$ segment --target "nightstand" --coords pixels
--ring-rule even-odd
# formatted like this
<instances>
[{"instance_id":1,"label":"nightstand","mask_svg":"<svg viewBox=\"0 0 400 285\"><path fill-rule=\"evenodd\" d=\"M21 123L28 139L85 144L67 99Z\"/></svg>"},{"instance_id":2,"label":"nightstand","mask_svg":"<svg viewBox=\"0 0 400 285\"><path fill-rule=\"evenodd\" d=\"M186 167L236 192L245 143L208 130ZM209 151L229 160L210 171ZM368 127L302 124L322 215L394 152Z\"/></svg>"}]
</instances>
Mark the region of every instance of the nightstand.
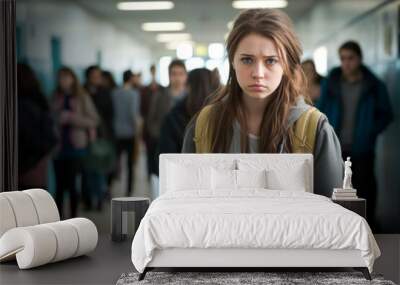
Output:
<instances>
[{"instance_id":1,"label":"nightstand","mask_svg":"<svg viewBox=\"0 0 400 285\"><path fill-rule=\"evenodd\" d=\"M111 233L112 241L122 241L126 239L129 234L128 228L132 222L128 219L130 215L133 211L135 215L134 223L135 227L135 231L138 229L139 225L147 210L150 204L150 199L145 197L122 197L120 198L113 198L111 202ZM134 231L132 234L134 235Z\"/></svg>"},{"instance_id":2,"label":"nightstand","mask_svg":"<svg viewBox=\"0 0 400 285\"><path fill-rule=\"evenodd\" d=\"M346 200L336 200L332 199L333 202L338 204L345 208L350 210L356 213L366 219L366 199L360 198L356 198L358 199Z\"/></svg>"}]
</instances>

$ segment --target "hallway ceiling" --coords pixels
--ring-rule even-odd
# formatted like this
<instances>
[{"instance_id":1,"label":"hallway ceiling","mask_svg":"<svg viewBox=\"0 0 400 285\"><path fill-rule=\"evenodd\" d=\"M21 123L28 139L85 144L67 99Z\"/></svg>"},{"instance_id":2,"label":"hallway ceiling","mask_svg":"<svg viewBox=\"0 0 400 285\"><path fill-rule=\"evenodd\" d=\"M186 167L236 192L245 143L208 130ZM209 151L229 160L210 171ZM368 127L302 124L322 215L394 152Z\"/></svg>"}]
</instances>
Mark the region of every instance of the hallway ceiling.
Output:
<instances>
[{"instance_id":1,"label":"hallway ceiling","mask_svg":"<svg viewBox=\"0 0 400 285\"><path fill-rule=\"evenodd\" d=\"M153 52L165 52L165 45L156 41L156 36L157 32L144 32L141 28L141 24L145 22L155 22L178 21L184 22L186 26L183 32L191 34L194 42L202 44L208 44L214 42L224 42L224 36L228 31L227 25L240 11L232 7L232 0L173 0L175 6L173 10L155 11L119 11L116 7L119 1L115 0L73 0L79 5L91 13L113 23L119 28L129 32L135 39L151 48ZM294 21L301 19L315 4L322 0L288 0L288 6L283 9Z\"/></svg>"}]
</instances>

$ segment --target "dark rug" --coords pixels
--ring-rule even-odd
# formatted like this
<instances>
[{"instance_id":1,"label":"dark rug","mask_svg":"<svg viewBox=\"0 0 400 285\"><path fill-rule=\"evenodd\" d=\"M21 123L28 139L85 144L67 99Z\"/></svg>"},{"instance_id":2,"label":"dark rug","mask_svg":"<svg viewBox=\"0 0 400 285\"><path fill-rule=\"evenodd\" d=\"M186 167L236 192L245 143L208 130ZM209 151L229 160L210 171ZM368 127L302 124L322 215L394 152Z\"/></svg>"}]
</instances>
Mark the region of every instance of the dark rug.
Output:
<instances>
[{"instance_id":1,"label":"dark rug","mask_svg":"<svg viewBox=\"0 0 400 285\"><path fill-rule=\"evenodd\" d=\"M151 284L155 284L159 285L168 284L176 285L197 284L211 284L215 285L220 284L224 285L239 284L269 284L273 285L310 284L338 285L355 284L376 284L395 285L394 282L386 280L380 275L376 275L372 274L372 281L366 280L361 272L148 272L144 280L138 281L139 273L132 273L122 274L116 285Z\"/></svg>"}]
</instances>

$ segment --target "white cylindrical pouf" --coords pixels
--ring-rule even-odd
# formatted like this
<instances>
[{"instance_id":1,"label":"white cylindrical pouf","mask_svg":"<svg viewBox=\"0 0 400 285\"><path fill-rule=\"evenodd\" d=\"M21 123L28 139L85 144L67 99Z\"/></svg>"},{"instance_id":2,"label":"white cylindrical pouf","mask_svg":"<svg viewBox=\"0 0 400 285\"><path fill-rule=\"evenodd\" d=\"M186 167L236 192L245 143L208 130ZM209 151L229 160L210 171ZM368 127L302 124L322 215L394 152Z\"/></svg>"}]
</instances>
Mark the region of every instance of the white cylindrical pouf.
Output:
<instances>
[{"instance_id":1,"label":"white cylindrical pouf","mask_svg":"<svg viewBox=\"0 0 400 285\"><path fill-rule=\"evenodd\" d=\"M70 224L63 221L59 222L44 224L40 226L46 227L52 230L56 236L57 242L57 247L56 254L51 262L55 262L73 257L76 252L78 248L78 235L75 229L71 224Z\"/></svg>"},{"instance_id":2,"label":"white cylindrical pouf","mask_svg":"<svg viewBox=\"0 0 400 285\"><path fill-rule=\"evenodd\" d=\"M13 191L9 192L4 192L0 194L4 197L9 201L14 213L17 227L22 227L36 225L39 223L38 219L38 215L35 207L32 200L29 195L23 192L17 191Z\"/></svg>"},{"instance_id":3,"label":"white cylindrical pouf","mask_svg":"<svg viewBox=\"0 0 400 285\"><path fill-rule=\"evenodd\" d=\"M14 254L16 251L16 257L18 265L20 269L27 269L45 264L51 262L56 254L57 246L56 236L52 230L46 227L39 225L34 226L14 228L6 232L0 240L0 253L5 254L3 253Z\"/></svg>"},{"instance_id":4,"label":"white cylindrical pouf","mask_svg":"<svg viewBox=\"0 0 400 285\"><path fill-rule=\"evenodd\" d=\"M0 238L6 232L10 229L14 228L17 226L13 210L7 198L2 196L3 193L0 193Z\"/></svg>"},{"instance_id":5,"label":"white cylindrical pouf","mask_svg":"<svg viewBox=\"0 0 400 285\"><path fill-rule=\"evenodd\" d=\"M93 222L87 219L83 218L75 218L63 221L73 225L77 231L79 240L78 244L78 248L74 256L75 257L85 254L95 249L98 239L98 234L97 229Z\"/></svg>"},{"instance_id":6,"label":"white cylindrical pouf","mask_svg":"<svg viewBox=\"0 0 400 285\"><path fill-rule=\"evenodd\" d=\"M36 209L38 215L39 223L40 224L55 222L60 220L58 209L55 202L53 198L48 191L41 189L31 189L27 190L22 191L29 195L33 202Z\"/></svg>"}]
</instances>

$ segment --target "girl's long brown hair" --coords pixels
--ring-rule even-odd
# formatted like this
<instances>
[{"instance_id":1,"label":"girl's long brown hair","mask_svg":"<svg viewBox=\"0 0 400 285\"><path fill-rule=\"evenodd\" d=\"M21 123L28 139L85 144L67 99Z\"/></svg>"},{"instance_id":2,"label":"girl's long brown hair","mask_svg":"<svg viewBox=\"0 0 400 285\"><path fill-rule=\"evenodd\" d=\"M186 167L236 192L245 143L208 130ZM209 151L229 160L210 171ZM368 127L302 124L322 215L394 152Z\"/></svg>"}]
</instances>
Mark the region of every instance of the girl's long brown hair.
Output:
<instances>
[{"instance_id":1,"label":"girl's long brown hair","mask_svg":"<svg viewBox=\"0 0 400 285\"><path fill-rule=\"evenodd\" d=\"M75 73L71 68L64 66L58 70L57 76L57 80L56 93L60 93L60 95L63 91L60 85L60 79L63 74L67 74L71 76L73 78L73 82L72 86L71 95L79 97L85 95L85 91L82 86L79 82L79 80Z\"/></svg>"},{"instance_id":2,"label":"girl's long brown hair","mask_svg":"<svg viewBox=\"0 0 400 285\"><path fill-rule=\"evenodd\" d=\"M301 96L300 92L303 86L304 76L301 67L300 57L302 53L301 45L293 30L291 22L287 15L277 10L263 9L250 9L241 13L236 20L227 40L227 48L229 63L229 74L227 85L210 100L211 108L207 127L210 131L211 139L211 152L225 152L229 151L233 134L233 123L236 118L241 126L241 152L248 152L248 132L242 100L243 92L238 82L232 65L237 47L242 39L249 34L258 34L273 41L277 50L283 69L283 76L280 84L270 97L261 122L259 152L266 153L274 153L279 151L279 146L286 136L290 138L284 144L285 152L291 152L291 144L290 139L292 130L287 128L287 122L290 107L296 102L297 97Z\"/></svg>"}]
</instances>

